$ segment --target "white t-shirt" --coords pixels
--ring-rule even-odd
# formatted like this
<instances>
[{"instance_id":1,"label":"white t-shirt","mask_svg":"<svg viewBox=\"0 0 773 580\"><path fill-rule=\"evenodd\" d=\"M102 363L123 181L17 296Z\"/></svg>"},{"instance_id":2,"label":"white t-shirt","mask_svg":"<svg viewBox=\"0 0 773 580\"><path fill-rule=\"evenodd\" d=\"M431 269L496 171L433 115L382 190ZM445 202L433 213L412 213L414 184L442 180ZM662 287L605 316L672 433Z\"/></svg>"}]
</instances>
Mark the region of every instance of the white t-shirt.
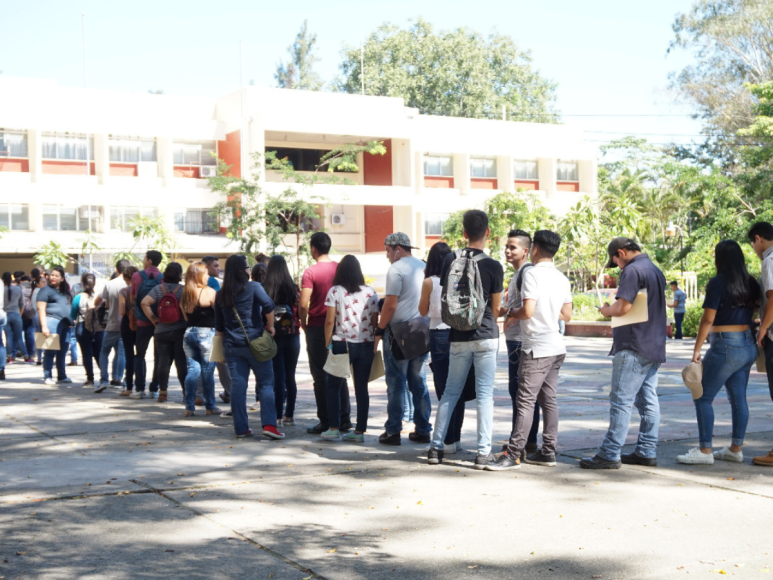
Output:
<instances>
[{"instance_id":1,"label":"white t-shirt","mask_svg":"<svg viewBox=\"0 0 773 580\"><path fill-rule=\"evenodd\" d=\"M762 295L760 312L764 314L767 303L767 292L773 289L773 245L763 253L763 260L761 266L761 281ZM769 339L773 340L773 325L767 329L767 335Z\"/></svg>"},{"instance_id":2,"label":"white t-shirt","mask_svg":"<svg viewBox=\"0 0 773 580\"><path fill-rule=\"evenodd\" d=\"M443 330L451 328L448 325L442 322L442 308L441 301L443 289L441 285L439 276L431 276L430 279L432 281L433 287L430 297L429 306L430 330Z\"/></svg>"},{"instance_id":3,"label":"white t-shirt","mask_svg":"<svg viewBox=\"0 0 773 580\"><path fill-rule=\"evenodd\" d=\"M522 350L527 353L532 352L534 358L540 358L565 354L566 350L563 338L559 331L559 318L561 310L564 304L572 302L571 289L569 281L562 273L558 271L552 262L542 262L527 270L524 274L521 294L524 302L530 298L536 301L534 315L530 319L520 321L520 328L522 332Z\"/></svg>"},{"instance_id":4,"label":"white t-shirt","mask_svg":"<svg viewBox=\"0 0 773 580\"><path fill-rule=\"evenodd\" d=\"M368 286L361 286L359 292L351 294L341 286L333 286L329 291L325 300L325 307L336 307L336 324L332 340L357 343L370 342L374 340L374 328L372 324L372 314L378 312L378 297L376 292Z\"/></svg>"}]
</instances>

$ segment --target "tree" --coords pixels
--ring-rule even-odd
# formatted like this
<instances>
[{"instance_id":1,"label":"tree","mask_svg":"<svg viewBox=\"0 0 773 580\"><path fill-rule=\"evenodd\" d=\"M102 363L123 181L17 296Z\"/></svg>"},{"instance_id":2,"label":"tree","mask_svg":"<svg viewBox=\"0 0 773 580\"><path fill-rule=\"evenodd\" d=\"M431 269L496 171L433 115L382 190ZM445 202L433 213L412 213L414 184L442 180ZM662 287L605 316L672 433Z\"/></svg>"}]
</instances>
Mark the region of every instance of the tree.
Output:
<instances>
[{"instance_id":1,"label":"tree","mask_svg":"<svg viewBox=\"0 0 773 580\"><path fill-rule=\"evenodd\" d=\"M435 32L431 24L420 18L405 30L386 22L369 36L364 46L364 66L365 94L372 95L402 97L408 106L417 108L425 114L478 118L502 119L504 109L508 120L543 122L556 122L558 117L554 109L556 84L544 78L532 67L530 53L519 48L511 37L492 33L487 37L466 28ZM342 76L335 84L338 91L360 94L362 82L360 47L346 46L343 52L343 61L340 65Z\"/></svg>"},{"instance_id":2,"label":"tree","mask_svg":"<svg viewBox=\"0 0 773 580\"><path fill-rule=\"evenodd\" d=\"M34 263L42 265L47 271L56 266L65 267L67 263L73 261L62 247L62 245L54 240L50 240L48 243L44 244L34 257Z\"/></svg>"},{"instance_id":3,"label":"tree","mask_svg":"<svg viewBox=\"0 0 773 580\"><path fill-rule=\"evenodd\" d=\"M289 62L278 64L274 77L279 88L310 90L318 91L322 89L323 83L319 76L314 70L314 64L319 60L315 53L315 47L317 39L316 34L308 32L308 21L304 20L303 24L293 43L287 50L290 56Z\"/></svg>"},{"instance_id":4,"label":"tree","mask_svg":"<svg viewBox=\"0 0 773 580\"><path fill-rule=\"evenodd\" d=\"M127 250L114 253L111 259L113 263L125 258L138 267L142 265L142 254L148 250L156 250L162 253L162 261L159 266L162 270L169 260L169 254L176 244L174 237L166 227L162 217L136 217L129 221L128 225L134 241L131 247Z\"/></svg>"}]
</instances>

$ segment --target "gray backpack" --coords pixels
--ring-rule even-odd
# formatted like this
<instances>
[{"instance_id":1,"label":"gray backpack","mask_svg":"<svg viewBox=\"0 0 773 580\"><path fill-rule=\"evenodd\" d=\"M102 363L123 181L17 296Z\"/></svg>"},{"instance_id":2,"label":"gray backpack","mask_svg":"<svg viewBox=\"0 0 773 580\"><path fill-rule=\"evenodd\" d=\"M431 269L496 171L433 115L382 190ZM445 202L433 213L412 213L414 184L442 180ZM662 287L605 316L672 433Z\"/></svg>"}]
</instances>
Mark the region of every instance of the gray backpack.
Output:
<instances>
[{"instance_id":1,"label":"gray backpack","mask_svg":"<svg viewBox=\"0 0 773 580\"><path fill-rule=\"evenodd\" d=\"M489 257L482 252L473 257L469 251L457 250L444 284L441 299L441 316L443 322L458 331L472 331L479 327L483 319L487 302L484 296L478 265L479 261Z\"/></svg>"}]
</instances>

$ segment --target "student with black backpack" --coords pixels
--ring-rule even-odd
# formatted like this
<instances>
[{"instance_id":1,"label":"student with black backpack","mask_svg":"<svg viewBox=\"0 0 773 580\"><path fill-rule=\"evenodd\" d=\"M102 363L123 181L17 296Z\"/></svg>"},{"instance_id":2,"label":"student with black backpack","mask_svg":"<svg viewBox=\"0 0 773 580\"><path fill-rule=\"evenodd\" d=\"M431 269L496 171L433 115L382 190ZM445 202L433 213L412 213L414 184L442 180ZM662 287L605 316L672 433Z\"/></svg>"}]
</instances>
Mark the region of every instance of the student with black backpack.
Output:
<instances>
[{"instance_id":1,"label":"student with black backpack","mask_svg":"<svg viewBox=\"0 0 773 580\"><path fill-rule=\"evenodd\" d=\"M154 332L154 327L141 308L141 302L153 288L161 282L161 273L158 267L162 259L162 254L158 251L150 250L146 253L143 263L143 270L132 274L129 296L129 307L134 309L134 315L136 322L135 386L136 391L129 396L135 399L145 398L146 368L145 356ZM150 388L151 397L157 397L158 387L156 368L158 357L154 344L154 366Z\"/></svg>"}]
</instances>

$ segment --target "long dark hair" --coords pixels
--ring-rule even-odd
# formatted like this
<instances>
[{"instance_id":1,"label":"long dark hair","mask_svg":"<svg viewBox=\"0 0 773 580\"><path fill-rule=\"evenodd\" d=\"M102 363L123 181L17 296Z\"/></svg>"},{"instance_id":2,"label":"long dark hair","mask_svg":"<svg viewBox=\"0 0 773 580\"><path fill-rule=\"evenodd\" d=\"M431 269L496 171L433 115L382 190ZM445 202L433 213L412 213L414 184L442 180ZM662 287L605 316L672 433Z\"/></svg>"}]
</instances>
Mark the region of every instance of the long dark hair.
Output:
<instances>
[{"instance_id":1,"label":"long dark hair","mask_svg":"<svg viewBox=\"0 0 773 580\"><path fill-rule=\"evenodd\" d=\"M431 248L428 255L426 266L424 272L425 279L434 276L440 276L442 272L443 264L446 256L452 252L449 246L443 242L436 242Z\"/></svg>"},{"instance_id":2,"label":"long dark hair","mask_svg":"<svg viewBox=\"0 0 773 580\"><path fill-rule=\"evenodd\" d=\"M180 284L183 276L183 271L182 267L179 263L175 262L169 262L166 267L163 276L163 282L166 284Z\"/></svg>"},{"instance_id":3,"label":"long dark hair","mask_svg":"<svg viewBox=\"0 0 773 580\"><path fill-rule=\"evenodd\" d=\"M356 257L352 255L346 255L338 264L334 278L332 282L332 286L342 286L349 294L361 291L360 287L365 285L365 283L360 264Z\"/></svg>"},{"instance_id":4,"label":"long dark hair","mask_svg":"<svg viewBox=\"0 0 773 580\"><path fill-rule=\"evenodd\" d=\"M5 289L5 300L8 301L10 300L10 288L12 281L12 277L11 273L7 271L2 274L2 281L4 285Z\"/></svg>"},{"instance_id":5,"label":"long dark hair","mask_svg":"<svg viewBox=\"0 0 773 580\"><path fill-rule=\"evenodd\" d=\"M55 271L59 273L62 279L58 287L58 291L68 297L68 301L72 302L72 297L70 294L70 288L69 284L66 279L65 270L60 266L54 266L49 272L49 278L51 273Z\"/></svg>"},{"instance_id":6,"label":"long dark hair","mask_svg":"<svg viewBox=\"0 0 773 580\"><path fill-rule=\"evenodd\" d=\"M235 299L237 295L243 291L249 281L249 277L246 271L248 267L247 261L245 257L240 255L232 255L226 260L225 267L225 272L223 278L223 284L221 290L217 295L224 307L231 308L235 305Z\"/></svg>"},{"instance_id":7,"label":"long dark hair","mask_svg":"<svg viewBox=\"0 0 773 580\"><path fill-rule=\"evenodd\" d=\"M290 274L285 258L280 255L274 255L270 259L266 268L265 278L262 284L269 297L277 304L287 304L291 305L295 303L297 295L297 288Z\"/></svg>"},{"instance_id":8,"label":"long dark hair","mask_svg":"<svg viewBox=\"0 0 773 580\"><path fill-rule=\"evenodd\" d=\"M255 264L252 268L250 277L252 281L256 282L261 283L265 280L267 267L265 263L262 262Z\"/></svg>"},{"instance_id":9,"label":"long dark hair","mask_svg":"<svg viewBox=\"0 0 773 580\"><path fill-rule=\"evenodd\" d=\"M715 262L718 275L723 277L725 290L729 304L733 307L737 306L754 308L760 297L760 289L756 280L748 273L743 252L740 246L736 241L727 239L717 244L715 248Z\"/></svg>"},{"instance_id":10,"label":"long dark hair","mask_svg":"<svg viewBox=\"0 0 773 580\"><path fill-rule=\"evenodd\" d=\"M86 272L81 277L81 283L83 291L89 295L89 297L93 297L95 286L95 278L94 274Z\"/></svg>"}]
</instances>

